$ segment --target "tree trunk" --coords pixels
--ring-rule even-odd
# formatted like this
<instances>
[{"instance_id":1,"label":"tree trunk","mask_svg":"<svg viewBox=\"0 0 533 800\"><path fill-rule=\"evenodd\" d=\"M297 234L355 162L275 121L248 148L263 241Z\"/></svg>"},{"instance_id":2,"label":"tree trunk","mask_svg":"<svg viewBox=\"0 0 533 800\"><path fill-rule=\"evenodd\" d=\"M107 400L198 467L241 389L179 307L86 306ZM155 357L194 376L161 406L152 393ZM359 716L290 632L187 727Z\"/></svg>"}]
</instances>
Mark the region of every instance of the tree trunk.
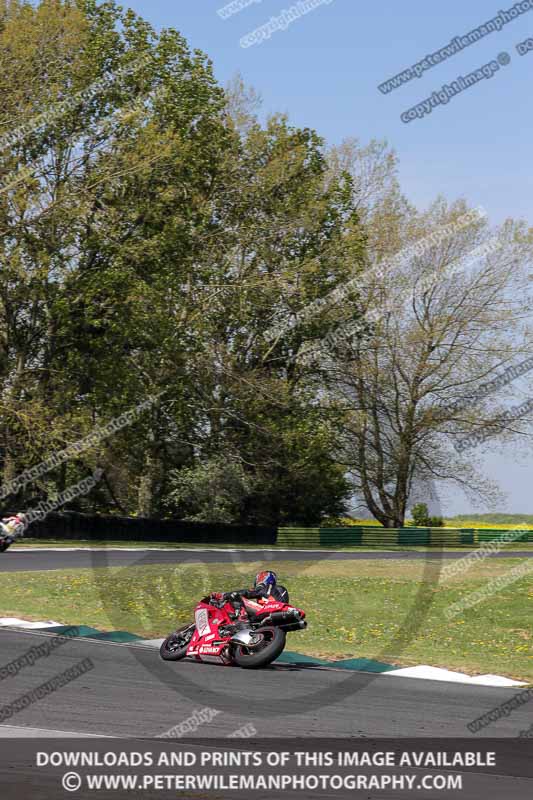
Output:
<instances>
[{"instance_id":1,"label":"tree trunk","mask_svg":"<svg viewBox=\"0 0 533 800\"><path fill-rule=\"evenodd\" d=\"M159 503L163 472L161 459L159 455L160 450L155 442L151 441L146 450L143 468L139 483L138 491L137 512L139 516L148 517L157 515L159 508Z\"/></svg>"},{"instance_id":2,"label":"tree trunk","mask_svg":"<svg viewBox=\"0 0 533 800\"><path fill-rule=\"evenodd\" d=\"M157 465L153 454L149 448L146 453L144 467L140 479L138 491L138 499L137 512L140 517L149 517L153 516Z\"/></svg>"}]
</instances>

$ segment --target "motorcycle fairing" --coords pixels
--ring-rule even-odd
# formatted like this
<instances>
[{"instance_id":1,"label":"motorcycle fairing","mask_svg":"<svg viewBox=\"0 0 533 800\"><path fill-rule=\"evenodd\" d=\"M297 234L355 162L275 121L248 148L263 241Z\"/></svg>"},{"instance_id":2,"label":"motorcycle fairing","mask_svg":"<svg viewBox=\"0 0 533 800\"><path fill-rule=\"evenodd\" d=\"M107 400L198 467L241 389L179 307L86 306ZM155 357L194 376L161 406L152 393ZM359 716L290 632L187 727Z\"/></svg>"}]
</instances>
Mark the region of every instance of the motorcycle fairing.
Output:
<instances>
[{"instance_id":1,"label":"motorcycle fairing","mask_svg":"<svg viewBox=\"0 0 533 800\"><path fill-rule=\"evenodd\" d=\"M227 601L222 607L216 607L209 603L202 600L195 609L195 629L187 650L187 656L194 658L196 661L227 664L232 661L228 657L228 648L234 635L236 618L235 607ZM292 607L269 596L257 601L242 597L242 604L238 618L240 623L248 621L248 611L251 617L257 619L275 612L285 610ZM219 628L224 626L233 627L233 632L226 635L221 634ZM297 608L303 620L305 613Z\"/></svg>"}]
</instances>

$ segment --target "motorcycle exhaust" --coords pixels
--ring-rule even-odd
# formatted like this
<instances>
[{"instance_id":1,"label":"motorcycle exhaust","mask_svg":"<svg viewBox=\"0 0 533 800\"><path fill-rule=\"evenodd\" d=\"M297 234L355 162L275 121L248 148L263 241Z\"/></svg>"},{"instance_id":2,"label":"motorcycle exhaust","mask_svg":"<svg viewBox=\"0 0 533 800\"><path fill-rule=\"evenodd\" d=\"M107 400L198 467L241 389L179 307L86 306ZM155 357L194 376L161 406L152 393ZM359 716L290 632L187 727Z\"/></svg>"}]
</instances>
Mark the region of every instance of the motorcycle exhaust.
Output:
<instances>
[{"instance_id":1,"label":"motorcycle exhaust","mask_svg":"<svg viewBox=\"0 0 533 800\"><path fill-rule=\"evenodd\" d=\"M289 632L301 630L307 628L307 622L304 620L300 620L300 621L281 626L285 632Z\"/></svg>"},{"instance_id":2,"label":"motorcycle exhaust","mask_svg":"<svg viewBox=\"0 0 533 800\"><path fill-rule=\"evenodd\" d=\"M289 611L274 612L263 620L262 619L262 624L267 624L283 626L293 623L300 620L300 614L296 609Z\"/></svg>"}]
</instances>

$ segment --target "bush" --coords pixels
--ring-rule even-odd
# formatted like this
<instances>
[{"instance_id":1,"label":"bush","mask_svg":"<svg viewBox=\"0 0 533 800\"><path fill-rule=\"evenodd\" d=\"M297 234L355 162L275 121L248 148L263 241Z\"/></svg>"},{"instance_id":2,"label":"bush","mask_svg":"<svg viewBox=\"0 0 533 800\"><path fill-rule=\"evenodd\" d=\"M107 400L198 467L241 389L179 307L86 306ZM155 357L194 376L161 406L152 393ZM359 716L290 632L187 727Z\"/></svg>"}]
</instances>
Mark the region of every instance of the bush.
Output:
<instances>
[{"instance_id":1,"label":"bush","mask_svg":"<svg viewBox=\"0 0 533 800\"><path fill-rule=\"evenodd\" d=\"M442 517L430 517L426 503L418 503L411 509L412 519L413 520L412 525L418 527L444 527L444 522Z\"/></svg>"},{"instance_id":2,"label":"bush","mask_svg":"<svg viewBox=\"0 0 533 800\"><path fill-rule=\"evenodd\" d=\"M213 457L205 462L171 473L172 487L171 498L176 504L181 517L184 521L209 523L234 523L240 520L243 506L253 487L252 481L241 465L221 457Z\"/></svg>"},{"instance_id":3,"label":"bush","mask_svg":"<svg viewBox=\"0 0 533 800\"><path fill-rule=\"evenodd\" d=\"M363 524L350 517L329 517L321 520L319 527L324 528L340 528L356 526Z\"/></svg>"}]
</instances>

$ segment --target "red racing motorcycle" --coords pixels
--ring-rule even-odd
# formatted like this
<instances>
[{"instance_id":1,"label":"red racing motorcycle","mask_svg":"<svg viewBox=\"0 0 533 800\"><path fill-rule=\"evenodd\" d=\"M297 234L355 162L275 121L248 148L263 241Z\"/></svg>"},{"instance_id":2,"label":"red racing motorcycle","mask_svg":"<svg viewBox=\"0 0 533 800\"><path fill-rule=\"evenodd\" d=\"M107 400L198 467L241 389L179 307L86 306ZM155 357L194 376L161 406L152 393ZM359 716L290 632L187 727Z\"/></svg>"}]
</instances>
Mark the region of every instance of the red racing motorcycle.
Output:
<instances>
[{"instance_id":1,"label":"red racing motorcycle","mask_svg":"<svg viewBox=\"0 0 533 800\"><path fill-rule=\"evenodd\" d=\"M159 650L163 660L176 661L189 656L197 661L239 666L243 668L261 668L273 662L284 650L287 632L301 630L307 627L304 611L270 597L251 600L234 592L221 597L213 593L201 600L195 610L195 622L179 628L164 641Z\"/></svg>"}]
</instances>

